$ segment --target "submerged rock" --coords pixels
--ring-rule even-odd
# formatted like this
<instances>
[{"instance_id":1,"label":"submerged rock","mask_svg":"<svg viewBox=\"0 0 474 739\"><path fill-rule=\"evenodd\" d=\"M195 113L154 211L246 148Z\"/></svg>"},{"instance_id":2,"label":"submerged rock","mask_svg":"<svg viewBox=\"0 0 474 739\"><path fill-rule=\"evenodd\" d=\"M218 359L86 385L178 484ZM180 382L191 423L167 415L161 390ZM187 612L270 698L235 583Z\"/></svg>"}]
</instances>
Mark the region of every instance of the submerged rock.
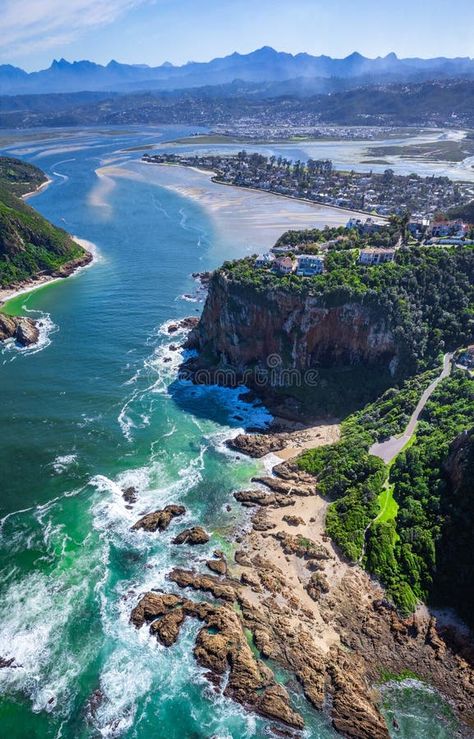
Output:
<instances>
[{"instance_id":1,"label":"submerged rock","mask_svg":"<svg viewBox=\"0 0 474 739\"><path fill-rule=\"evenodd\" d=\"M180 545L186 543L192 545L198 545L207 543L210 539L209 534L201 527L193 527L189 529L186 529L181 532L173 539L173 543Z\"/></svg>"},{"instance_id":2,"label":"submerged rock","mask_svg":"<svg viewBox=\"0 0 474 739\"><path fill-rule=\"evenodd\" d=\"M183 506L175 505L168 505L162 510L158 510L154 512L147 514L137 521L131 528L131 530L138 530L142 529L149 532L163 531L167 529L173 518L184 515L186 510Z\"/></svg>"},{"instance_id":3,"label":"submerged rock","mask_svg":"<svg viewBox=\"0 0 474 739\"><path fill-rule=\"evenodd\" d=\"M138 499L138 493L135 487L131 486L122 491L122 495L123 499L128 503L131 504L135 503Z\"/></svg>"}]
</instances>

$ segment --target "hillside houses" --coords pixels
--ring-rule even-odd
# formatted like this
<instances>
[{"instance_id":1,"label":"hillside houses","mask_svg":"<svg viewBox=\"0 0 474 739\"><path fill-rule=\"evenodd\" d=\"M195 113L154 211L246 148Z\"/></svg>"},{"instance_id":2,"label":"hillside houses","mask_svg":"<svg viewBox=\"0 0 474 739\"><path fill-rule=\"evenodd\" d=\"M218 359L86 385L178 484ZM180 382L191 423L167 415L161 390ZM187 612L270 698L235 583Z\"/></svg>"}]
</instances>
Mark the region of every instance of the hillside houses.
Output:
<instances>
[{"instance_id":1,"label":"hillside houses","mask_svg":"<svg viewBox=\"0 0 474 739\"><path fill-rule=\"evenodd\" d=\"M361 173L335 170L330 160L295 161L279 156L267 157L259 153L242 151L234 155L210 155L162 153L151 155L147 154L142 158L147 162L180 164L185 166L200 167L214 172L216 182L259 190L366 213L385 217L392 214L415 213L419 219L432 218L437 213L470 201L472 197L472 187L469 183L455 182L446 177L421 177L417 175L396 175L391 168L382 173L376 172ZM368 229L374 234L379 226L375 221L359 225L356 218L353 227Z\"/></svg>"},{"instance_id":2,"label":"hillside houses","mask_svg":"<svg viewBox=\"0 0 474 739\"><path fill-rule=\"evenodd\" d=\"M359 263L363 265L377 265L390 262L394 260L396 252L396 248L379 248L376 247L372 248L366 248L361 250L359 256Z\"/></svg>"}]
</instances>

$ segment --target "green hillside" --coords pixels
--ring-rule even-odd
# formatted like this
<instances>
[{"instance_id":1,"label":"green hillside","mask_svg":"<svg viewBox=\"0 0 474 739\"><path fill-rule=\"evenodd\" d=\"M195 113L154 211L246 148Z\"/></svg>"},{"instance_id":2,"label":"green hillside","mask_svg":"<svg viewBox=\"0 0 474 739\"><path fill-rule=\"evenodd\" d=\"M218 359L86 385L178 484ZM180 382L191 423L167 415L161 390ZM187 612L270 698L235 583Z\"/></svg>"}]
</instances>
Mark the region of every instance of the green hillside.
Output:
<instances>
[{"instance_id":1,"label":"green hillside","mask_svg":"<svg viewBox=\"0 0 474 739\"><path fill-rule=\"evenodd\" d=\"M0 287L8 287L36 276L41 273L52 274L70 262L83 259L87 254L65 231L54 226L24 202L20 196L35 189L47 180L44 173L35 167L15 159L0 157Z\"/></svg>"}]
</instances>

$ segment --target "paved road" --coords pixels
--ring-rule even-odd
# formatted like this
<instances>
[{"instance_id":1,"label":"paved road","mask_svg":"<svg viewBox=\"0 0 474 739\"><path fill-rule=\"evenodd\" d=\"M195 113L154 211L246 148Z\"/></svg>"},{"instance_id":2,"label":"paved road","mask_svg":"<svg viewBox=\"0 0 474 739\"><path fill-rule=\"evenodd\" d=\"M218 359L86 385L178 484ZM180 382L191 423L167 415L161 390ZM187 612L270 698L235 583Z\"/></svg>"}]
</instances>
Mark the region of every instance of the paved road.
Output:
<instances>
[{"instance_id":1,"label":"paved road","mask_svg":"<svg viewBox=\"0 0 474 739\"><path fill-rule=\"evenodd\" d=\"M448 377L451 371L451 361L454 354L445 354L443 362L443 368L441 373L438 378L434 380L424 392L419 401L402 436L392 437L386 441L381 443L376 443L369 449L369 453L380 458L387 464L393 460L410 440L416 428L417 423L422 412L428 400L441 381Z\"/></svg>"}]
</instances>

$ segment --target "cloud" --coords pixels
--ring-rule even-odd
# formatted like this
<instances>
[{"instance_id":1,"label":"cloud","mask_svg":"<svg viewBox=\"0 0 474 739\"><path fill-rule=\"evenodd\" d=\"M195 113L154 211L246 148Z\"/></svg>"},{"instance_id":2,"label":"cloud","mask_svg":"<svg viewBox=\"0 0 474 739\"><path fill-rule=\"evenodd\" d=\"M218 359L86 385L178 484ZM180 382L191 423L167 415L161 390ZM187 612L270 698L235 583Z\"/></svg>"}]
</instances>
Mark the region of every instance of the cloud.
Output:
<instances>
[{"instance_id":1,"label":"cloud","mask_svg":"<svg viewBox=\"0 0 474 739\"><path fill-rule=\"evenodd\" d=\"M62 46L69 43L88 30L112 23L127 11L152 0L2 0L2 9L0 15L0 57L5 59L9 57L16 58L36 51Z\"/></svg>"}]
</instances>

